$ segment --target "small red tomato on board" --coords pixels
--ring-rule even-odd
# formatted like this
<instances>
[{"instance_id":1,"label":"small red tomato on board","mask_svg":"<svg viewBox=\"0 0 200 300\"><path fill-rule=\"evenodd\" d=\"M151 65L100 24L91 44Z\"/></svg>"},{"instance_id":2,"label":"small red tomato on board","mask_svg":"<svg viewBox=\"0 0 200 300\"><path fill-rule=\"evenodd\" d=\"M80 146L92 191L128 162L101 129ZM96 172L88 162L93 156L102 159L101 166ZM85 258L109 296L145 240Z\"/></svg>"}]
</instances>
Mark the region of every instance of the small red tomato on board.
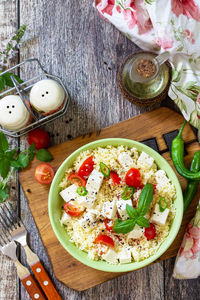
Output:
<instances>
[{"instance_id":1,"label":"small red tomato on board","mask_svg":"<svg viewBox=\"0 0 200 300\"><path fill-rule=\"evenodd\" d=\"M112 226L108 224L111 222L110 221L107 217L104 222L106 228L109 232L113 232L113 224Z\"/></svg>"},{"instance_id":2,"label":"small red tomato on board","mask_svg":"<svg viewBox=\"0 0 200 300\"><path fill-rule=\"evenodd\" d=\"M47 148L50 142L50 138L48 133L42 129L38 128L35 129L29 132L28 137L28 142L31 146L34 142L36 149Z\"/></svg>"},{"instance_id":3,"label":"small red tomato on board","mask_svg":"<svg viewBox=\"0 0 200 300\"><path fill-rule=\"evenodd\" d=\"M126 174L125 180L127 185L131 187L137 188L141 186L141 175L139 170L135 168L131 168Z\"/></svg>"},{"instance_id":4,"label":"small red tomato on board","mask_svg":"<svg viewBox=\"0 0 200 300\"><path fill-rule=\"evenodd\" d=\"M46 163L42 163L44 164L41 164L36 167L34 176L36 181L41 184L46 184L46 185L51 183L53 179L55 174L54 170L52 166Z\"/></svg>"},{"instance_id":5,"label":"small red tomato on board","mask_svg":"<svg viewBox=\"0 0 200 300\"><path fill-rule=\"evenodd\" d=\"M117 173L113 171L110 172L110 177L112 180L113 185L116 186L120 184L121 180L121 179Z\"/></svg>"},{"instance_id":6,"label":"small red tomato on board","mask_svg":"<svg viewBox=\"0 0 200 300\"><path fill-rule=\"evenodd\" d=\"M107 246L114 247L114 242L112 238L106 235L102 234L100 234L100 236L99 234L95 240L95 243L98 244L102 244Z\"/></svg>"},{"instance_id":7,"label":"small red tomato on board","mask_svg":"<svg viewBox=\"0 0 200 300\"><path fill-rule=\"evenodd\" d=\"M154 225L155 224L150 223L150 227L146 227L145 230L144 234L147 239L147 240L151 240L155 238L156 234L156 229Z\"/></svg>"},{"instance_id":8,"label":"small red tomato on board","mask_svg":"<svg viewBox=\"0 0 200 300\"><path fill-rule=\"evenodd\" d=\"M71 216L76 217L80 216L83 213L84 209L83 207L75 205L75 204L68 202L64 204L63 208L65 212Z\"/></svg>"},{"instance_id":9,"label":"small red tomato on board","mask_svg":"<svg viewBox=\"0 0 200 300\"><path fill-rule=\"evenodd\" d=\"M77 173L73 173L69 175L68 179L72 182L78 186L82 186L84 187L86 186L86 182L85 178L84 178Z\"/></svg>"},{"instance_id":10,"label":"small red tomato on board","mask_svg":"<svg viewBox=\"0 0 200 300\"><path fill-rule=\"evenodd\" d=\"M91 156L87 158L82 164L79 169L78 174L83 177L86 176L86 177L90 175L94 168L94 165L93 156Z\"/></svg>"}]
</instances>

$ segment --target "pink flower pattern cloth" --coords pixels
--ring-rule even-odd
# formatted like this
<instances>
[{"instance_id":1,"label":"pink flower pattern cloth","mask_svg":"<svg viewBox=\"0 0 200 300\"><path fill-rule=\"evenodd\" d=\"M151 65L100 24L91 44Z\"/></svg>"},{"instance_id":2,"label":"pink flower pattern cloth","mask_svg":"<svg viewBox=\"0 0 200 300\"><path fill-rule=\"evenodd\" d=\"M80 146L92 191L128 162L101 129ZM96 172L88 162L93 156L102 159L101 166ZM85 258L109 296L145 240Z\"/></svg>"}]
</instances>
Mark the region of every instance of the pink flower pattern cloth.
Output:
<instances>
[{"instance_id":1,"label":"pink flower pattern cloth","mask_svg":"<svg viewBox=\"0 0 200 300\"><path fill-rule=\"evenodd\" d=\"M173 277L179 279L188 279L197 278L200 274L200 204L199 204L194 218L192 220L187 227L187 229L177 256L175 264L173 273Z\"/></svg>"},{"instance_id":2,"label":"pink flower pattern cloth","mask_svg":"<svg viewBox=\"0 0 200 300\"><path fill-rule=\"evenodd\" d=\"M200 0L95 0L94 5L102 17L111 23L142 49L152 51L159 54L167 50L171 52L171 61L173 68L173 76L169 92L169 96L179 107L187 121L200 130L200 33Z\"/></svg>"}]
</instances>

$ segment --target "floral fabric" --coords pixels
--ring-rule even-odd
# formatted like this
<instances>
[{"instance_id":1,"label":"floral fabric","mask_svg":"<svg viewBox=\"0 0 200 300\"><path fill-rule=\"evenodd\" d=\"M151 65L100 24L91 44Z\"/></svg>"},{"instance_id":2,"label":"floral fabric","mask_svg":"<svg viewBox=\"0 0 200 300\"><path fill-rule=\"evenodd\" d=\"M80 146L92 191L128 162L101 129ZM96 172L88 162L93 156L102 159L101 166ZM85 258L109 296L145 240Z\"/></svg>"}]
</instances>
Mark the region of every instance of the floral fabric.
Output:
<instances>
[{"instance_id":1,"label":"floral fabric","mask_svg":"<svg viewBox=\"0 0 200 300\"><path fill-rule=\"evenodd\" d=\"M188 279L197 278L200 274L200 204L199 204L194 218L189 224L187 228L186 232L177 256L175 264L173 273L173 277L179 279Z\"/></svg>"},{"instance_id":2,"label":"floral fabric","mask_svg":"<svg viewBox=\"0 0 200 300\"><path fill-rule=\"evenodd\" d=\"M114 25L136 44L142 49L155 52L159 54L167 50L171 53L170 61L173 67L173 76L169 92L169 96L179 107L187 121L200 130L200 33L200 0L95 0L94 5L101 15L104 18Z\"/></svg>"}]
</instances>

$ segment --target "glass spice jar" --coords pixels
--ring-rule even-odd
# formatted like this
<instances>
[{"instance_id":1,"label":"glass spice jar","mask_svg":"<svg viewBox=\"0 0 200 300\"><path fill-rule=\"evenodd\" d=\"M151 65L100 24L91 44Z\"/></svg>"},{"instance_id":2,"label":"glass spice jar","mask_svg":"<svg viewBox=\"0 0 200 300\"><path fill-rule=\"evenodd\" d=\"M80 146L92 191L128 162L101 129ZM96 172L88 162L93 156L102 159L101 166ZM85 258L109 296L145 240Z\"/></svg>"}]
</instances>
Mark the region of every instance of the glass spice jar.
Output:
<instances>
[{"instance_id":1,"label":"glass spice jar","mask_svg":"<svg viewBox=\"0 0 200 300\"><path fill-rule=\"evenodd\" d=\"M124 97L134 104L141 106L151 106L157 103L162 101L167 95L169 87L171 80L172 71L170 63L167 61L161 65L157 62L155 58L157 55L153 53L149 52L139 52L126 58L124 62L120 66L118 74L118 83L120 90Z\"/></svg>"}]
</instances>

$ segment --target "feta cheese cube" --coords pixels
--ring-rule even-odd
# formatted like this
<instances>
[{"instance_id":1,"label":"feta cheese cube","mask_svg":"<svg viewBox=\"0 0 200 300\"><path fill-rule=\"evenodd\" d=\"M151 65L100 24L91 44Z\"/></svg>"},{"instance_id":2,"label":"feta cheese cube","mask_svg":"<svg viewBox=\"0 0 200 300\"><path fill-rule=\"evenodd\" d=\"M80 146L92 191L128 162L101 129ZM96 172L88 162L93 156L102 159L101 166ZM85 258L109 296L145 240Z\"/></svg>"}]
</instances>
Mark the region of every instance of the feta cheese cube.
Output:
<instances>
[{"instance_id":1,"label":"feta cheese cube","mask_svg":"<svg viewBox=\"0 0 200 300\"><path fill-rule=\"evenodd\" d=\"M116 264L118 261L118 255L113 249L109 249L105 254L102 254L102 258L106 261L112 264Z\"/></svg>"},{"instance_id":2,"label":"feta cheese cube","mask_svg":"<svg viewBox=\"0 0 200 300\"><path fill-rule=\"evenodd\" d=\"M76 198L78 194L77 193L77 186L74 184L70 186L60 192L61 197L65 200L64 201L68 202L70 201L74 201Z\"/></svg>"},{"instance_id":3,"label":"feta cheese cube","mask_svg":"<svg viewBox=\"0 0 200 300\"><path fill-rule=\"evenodd\" d=\"M89 209L91 208L87 209L87 212L95 215L97 219L98 216L99 218L100 213L98 209Z\"/></svg>"},{"instance_id":4,"label":"feta cheese cube","mask_svg":"<svg viewBox=\"0 0 200 300\"><path fill-rule=\"evenodd\" d=\"M139 201L139 198L142 190L140 189L138 190L133 194L133 198L134 200Z\"/></svg>"},{"instance_id":5,"label":"feta cheese cube","mask_svg":"<svg viewBox=\"0 0 200 300\"><path fill-rule=\"evenodd\" d=\"M122 249L119 253L118 255L119 261L121 264L130 263L131 261L131 248L129 247L124 247L126 248L122 248Z\"/></svg>"},{"instance_id":6,"label":"feta cheese cube","mask_svg":"<svg viewBox=\"0 0 200 300\"><path fill-rule=\"evenodd\" d=\"M120 216L123 220L128 218L129 217L127 212L126 209L126 204L133 206L132 205L132 201L130 199L128 200L119 199L117 202L117 209Z\"/></svg>"},{"instance_id":7,"label":"feta cheese cube","mask_svg":"<svg viewBox=\"0 0 200 300\"><path fill-rule=\"evenodd\" d=\"M89 177L87 181L86 188L86 189L88 192L88 196L96 197L97 194L100 188L104 177L103 174L95 170L93 170Z\"/></svg>"},{"instance_id":8,"label":"feta cheese cube","mask_svg":"<svg viewBox=\"0 0 200 300\"><path fill-rule=\"evenodd\" d=\"M139 226L139 225L136 224L133 230L128 234L127 239L127 240L132 239L138 239L143 236L144 232L144 228Z\"/></svg>"},{"instance_id":9,"label":"feta cheese cube","mask_svg":"<svg viewBox=\"0 0 200 300\"><path fill-rule=\"evenodd\" d=\"M81 205L87 208L92 208L94 204L95 200L95 198L88 196L80 196L76 198L76 201Z\"/></svg>"},{"instance_id":10,"label":"feta cheese cube","mask_svg":"<svg viewBox=\"0 0 200 300\"><path fill-rule=\"evenodd\" d=\"M156 182L161 185L167 185L165 184L169 183L169 177L168 179L164 170L158 170L155 174Z\"/></svg>"},{"instance_id":11,"label":"feta cheese cube","mask_svg":"<svg viewBox=\"0 0 200 300\"><path fill-rule=\"evenodd\" d=\"M70 215L69 215L64 211L60 220L60 222L63 226L63 224L66 225L69 223L70 223L71 219Z\"/></svg>"},{"instance_id":12,"label":"feta cheese cube","mask_svg":"<svg viewBox=\"0 0 200 300\"><path fill-rule=\"evenodd\" d=\"M88 212L80 219L78 220L80 221L78 221L81 227L86 231L88 231L96 225L96 218L95 214L91 213L92 212Z\"/></svg>"},{"instance_id":13,"label":"feta cheese cube","mask_svg":"<svg viewBox=\"0 0 200 300\"><path fill-rule=\"evenodd\" d=\"M151 168L154 162L154 159L146 153L144 152L142 152L138 160L138 165L142 167L144 164L150 168Z\"/></svg>"},{"instance_id":14,"label":"feta cheese cube","mask_svg":"<svg viewBox=\"0 0 200 300\"><path fill-rule=\"evenodd\" d=\"M169 209L167 208L162 212L160 212L159 206L157 203L155 206L155 209L151 218L151 222L156 224L159 225L165 225L165 224L167 220L167 218L169 214Z\"/></svg>"},{"instance_id":15,"label":"feta cheese cube","mask_svg":"<svg viewBox=\"0 0 200 300\"><path fill-rule=\"evenodd\" d=\"M132 158L131 157L127 152L123 152L119 154L118 159L118 160L122 167L126 170L128 170L135 165Z\"/></svg>"},{"instance_id":16,"label":"feta cheese cube","mask_svg":"<svg viewBox=\"0 0 200 300\"><path fill-rule=\"evenodd\" d=\"M116 214L117 211L116 200L111 201L113 202L107 201L103 204L103 208L101 212L101 215L105 217L105 218L112 219L113 219Z\"/></svg>"}]
</instances>

